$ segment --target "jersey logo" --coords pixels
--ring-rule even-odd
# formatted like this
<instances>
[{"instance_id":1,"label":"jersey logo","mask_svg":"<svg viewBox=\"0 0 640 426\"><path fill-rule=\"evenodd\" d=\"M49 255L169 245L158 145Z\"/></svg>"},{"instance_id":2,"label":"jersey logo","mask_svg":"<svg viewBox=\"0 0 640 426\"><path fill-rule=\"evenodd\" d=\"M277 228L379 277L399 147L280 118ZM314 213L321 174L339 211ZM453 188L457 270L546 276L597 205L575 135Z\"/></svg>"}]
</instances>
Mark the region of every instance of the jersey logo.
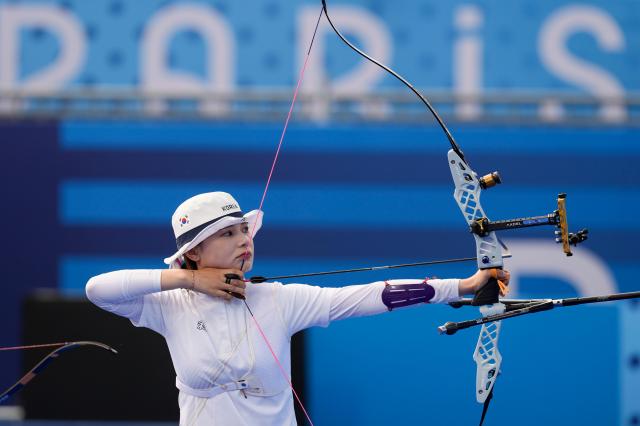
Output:
<instances>
[{"instance_id":1,"label":"jersey logo","mask_svg":"<svg viewBox=\"0 0 640 426\"><path fill-rule=\"evenodd\" d=\"M206 331L206 326L204 321L201 320L197 322L197 326L195 327L199 330L203 330Z\"/></svg>"}]
</instances>

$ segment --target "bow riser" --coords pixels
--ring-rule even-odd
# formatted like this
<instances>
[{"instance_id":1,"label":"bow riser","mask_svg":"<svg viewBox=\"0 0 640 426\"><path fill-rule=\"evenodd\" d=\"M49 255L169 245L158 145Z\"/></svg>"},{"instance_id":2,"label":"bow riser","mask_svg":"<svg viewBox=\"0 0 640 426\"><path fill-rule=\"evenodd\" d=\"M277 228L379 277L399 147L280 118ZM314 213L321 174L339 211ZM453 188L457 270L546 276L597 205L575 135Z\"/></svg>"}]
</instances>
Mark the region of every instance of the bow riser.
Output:
<instances>
[{"instance_id":1,"label":"bow riser","mask_svg":"<svg viewBox=\"0 0 640 426\"><path fill-rule=\"evenodd\" d=\"M450 169L455 186L454 197L463 215L470 227L475 221L486 217L480 203L481 190L481 186L476 173L465 163L453 149L448 151L448 161ZM501 268L503 265L502 247L494 231L482 236L474 234L476 245L478 269Z\"/></svg>"},{"instance_id":2,"label":"bow riser","mask_svg":"<svg viewBox=\"0 0 640 426\"><path fill-rule=\"evenodd\" d=\"M502 361L502 357L499 351L498 343L501 326L501 321L483 324L474 353L473 358L477 365L476 378L476 398L478 403L484 403L492 390L496 379L499 374ZM504 313L506 308L504 304L499 303L480 307L480 311L484 317Z\"/></svg>"},{"instance_id":3,"label":"bow riser","mask_svg":"<svg viewBox=\"0 0 640 426\"><path fill-rule=\"evenodd\" d=\"M497 377L499 373L502 359L498 346L501 322L493 322L482 326L473 357L477 365L476 374L476 398L479 403L484 403L490 396ZM448 153L448 162L455 186L454 197L469 227L478 220L487 218L481 206L480 201L482 187L477 174L452 148ZM493 231L481 235L474 233L476 243L478 269L502 268L503 264L502 245ZM506 306L498 302L498 295L497 282L493 279L481 293L476 294L475 300L480 307L480 311L483 317L504 313Z\"/></svg>"}]
</instances>

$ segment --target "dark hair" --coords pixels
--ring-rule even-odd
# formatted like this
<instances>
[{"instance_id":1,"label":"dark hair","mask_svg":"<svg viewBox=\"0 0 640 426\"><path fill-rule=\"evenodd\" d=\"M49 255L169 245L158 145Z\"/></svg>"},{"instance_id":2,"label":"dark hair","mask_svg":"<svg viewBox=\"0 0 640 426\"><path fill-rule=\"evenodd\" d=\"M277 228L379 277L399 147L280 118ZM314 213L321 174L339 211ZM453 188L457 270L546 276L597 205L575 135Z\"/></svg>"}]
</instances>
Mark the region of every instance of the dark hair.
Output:
<instances>
[{"instance_id":1,"label":"dark hair","mask_svg":"<svg viewBox=\"0 0 640 426\"><path fill-rule=\"evenodd\" d=\"M184 257L183 255L184 262L181 266L181 269L193 270L197 270L198 269L197 264L196 262L190 259L185 255Z\"/></svg>"}]
</instances>

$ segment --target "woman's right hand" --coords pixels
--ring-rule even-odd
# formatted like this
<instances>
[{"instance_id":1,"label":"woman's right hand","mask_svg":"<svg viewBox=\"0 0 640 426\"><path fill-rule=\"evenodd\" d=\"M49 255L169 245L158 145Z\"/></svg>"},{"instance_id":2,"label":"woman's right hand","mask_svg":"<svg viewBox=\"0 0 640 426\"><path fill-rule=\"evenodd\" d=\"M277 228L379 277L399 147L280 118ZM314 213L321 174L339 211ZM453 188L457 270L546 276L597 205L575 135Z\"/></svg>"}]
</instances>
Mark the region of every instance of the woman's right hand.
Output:
<instances>
[{"instance_id":1,"label":"woman's right hand","mask_svg":"<svg viewBox=\"0 0 640 426\"><path fill-rule=\"evenodd\" d=\"M244 298L245 294L246 283L243 281L244 277L243 272L238 269L228 269L205 268L196 270L187 271L192 274L191 279L192 288L193 290L204 294L229 300L236 295L243 296L239 298ZM230 279L226 277L231 274L239 277L239 279Z\"/></svg>"}]
</instances>

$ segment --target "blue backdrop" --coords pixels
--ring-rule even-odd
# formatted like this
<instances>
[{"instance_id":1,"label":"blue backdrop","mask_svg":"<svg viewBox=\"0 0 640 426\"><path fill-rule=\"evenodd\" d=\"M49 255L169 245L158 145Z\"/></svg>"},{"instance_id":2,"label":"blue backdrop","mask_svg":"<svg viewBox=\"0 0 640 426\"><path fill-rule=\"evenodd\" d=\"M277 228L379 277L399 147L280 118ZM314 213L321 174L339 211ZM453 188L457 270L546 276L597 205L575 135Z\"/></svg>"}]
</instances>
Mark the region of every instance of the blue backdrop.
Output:
<instances>
[{"instance_id":1,"label":"blue backdrop","mask_svg":"<svg viewBox=\"0 0 640 426\"><path fill-rule=\"evenodd\" d=\"M228 0L204 0L184 1L150 0L142 2L115 0L56 0L22 1L0 0L0 7L34 8L27 13L44 17L33 23L6 14L11 26L6 30L16 48L14 57L4 53L7 62L0 72L8 86L18 86L32 79L51 87L113 86L167 88L179 78L191 78L205 85L215 79L221 87L288 87L294 84L299 69L298 56L308 45L315 22L305 21L306 13L315 20L320 8L320 1L253 0L241 3ZM344 14L343 25L360 46L379 48L385 62L405 75L419 87L461 87L456 75L474 90L497 89L557 90L595 94L607 91L612 95L640 90L638 73L640 41L640 8L636 0L607 1L593 0L577 3L566 0L521 0L509 2L483 2L416 0L402 0L402 8L379 0L328 1L329 7L339 19ZM319 51L312 67L319 66L328 81L337 80L357 68L361 60L340 43L323 22ZM378 78L363 84L366 88L397 87L398 82L381 71ZM58 79L48 80L37 74L57 63L70 66ZM60 57L67 47L78 63ZM149 36L154 31L167 36L163 43ZM57 10L62 23L54 24L52 16ZM60 35L60 27L72 34L65 40ZM210 56L217 51L221 54L210 64ZM170 24L172 14L181 25Z\"/></svg>"},{"instance_id":2,"label":"blue backdrop","mask_svg":"<svg viewBox=\"0 0 640 426\"><path fill-rule=\"evenodd\" d=\"M4 123L1 130L6 144L3 160L5 244L2 255L17 267L6 269L2 316L4 324L16 324L18 298L34 287L47 286L80 295L89 276L113 269L163 267L162 258L174 250L169 218L178 202L198 192L222 189L233 193L247 211L258 204L280 129L278 125L139 122L63 122ZM323 126L297 124L290 129L265 207L265 226L257 237L256 275L266 275L473 255L474 245L455 206L446 159L447 141L435 127ZM630 128L513 128L455 125L453 131L473 166L480 171L500 170L505 183L483 195L486 212L494 219L551 213L558 191L568 192L570 227L590 227L591 239L570 258L563 257L559 246L548 243L553 237L551 227L503 234L515 252L510 268L517 272L516 296L563 297L612 290L637 290L635 191L631 184L637 180L637 130ZM468 424L479 415L480 406L473 401L475 368L471 356L477 333L469 330L452 337L437 336L435 328L448 320L476 317L476 311L432 306L346 322L308 333L308 381L311 412L317 424L386 424L396 421L405 424L428 420L434 424ZM638 411L638 357L640 346L637 305L622 303L614 305L576 308L505 322L502 349L505 361L492 415L498 425L517 417L520 424L566 424L628 424ZM466 276L475 270L472 264L308 280L315 285L342 285L395 277ZM1 381L10 382L17 374L17 360L7 355ZM2 341L18 342L18 326L2 330Z\"/></svg>"},{"instance_id":3,"label":"blue backdrop","mask_svg":"<svg viewBox=\"0 0 640 426\"><path fill-rule=\"evenodd\" d=\"M5 233L1 253L6 263L0 313L2 346L19 343L19 303L23 295L40 286L80 295L88 277L112 269L162 267L161 259L175 250L168 219L179 202L195 193L219 189L233 193L246 210L257 207L282 125L231 122L18 120L1 122L3 202L0 214ZM255 0L249 1L0 0L0 88L37 88L46 90L127 88L180 93L182 89L233 91L237 88L291 88L320 6L316 1ZM474 255L474 245L454 202L443 134L430 125L295 124L289 131L265 209L265 226L257 238L256 274L269 275ZM576 93L618 99L640 91L640 6L636 0L615 1L519 0L506 3L418 0L395 2L357 0L329 2L330 9L357 44L376 53L419 87L474 93L510 89L536 93ZM551 213L558 192L567 192L571 228L590 227L590 240L568 260L551 242L551 228L503 234L515 254L507 266L514 271L514 293L524 297L561 297L638 289L636 190L639 151L637 126L487 126L472 124L451 127L476 171L500 170L505 184L484 194L483 203L492 220ZM477 421L481 407L474 402L474 367L471 356L477 333L470 331L449 338L436 335L435 327L448 320L475 317L475 311L428 307L340 323L308 333L308 379L311 414L317 424L469 424ZM631 302L546 313L505 323L502 347L505 362L490 415L496 424L539 424L632 425L640 423L640 308ZM357 56L340 44L323 23L303 90L372 92L399 86L384 73L369 75ZM474 272L471 264L309 281L321 285L342 285L394 277L465 276ZM18 354L3 353L0 383L10 384L19 374Z\"/></svg>"}]
</instances>

